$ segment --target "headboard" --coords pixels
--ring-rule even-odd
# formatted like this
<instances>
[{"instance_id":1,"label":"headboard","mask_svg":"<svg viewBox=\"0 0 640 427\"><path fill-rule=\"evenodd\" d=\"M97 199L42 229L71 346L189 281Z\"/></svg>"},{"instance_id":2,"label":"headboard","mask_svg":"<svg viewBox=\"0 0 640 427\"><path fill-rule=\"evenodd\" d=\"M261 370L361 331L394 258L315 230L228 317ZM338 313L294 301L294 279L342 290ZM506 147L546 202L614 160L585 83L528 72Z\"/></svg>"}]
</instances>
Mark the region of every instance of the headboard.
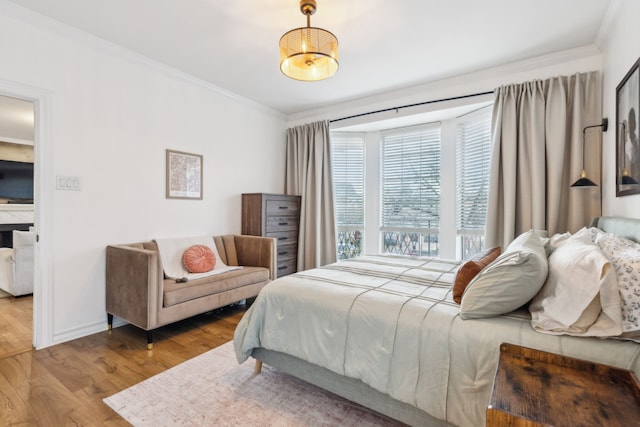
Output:
<instances>
[{"instance_id":1,"label":"headboard","mask_svg":"<svg viewBox=\"0 0 640 427\"><path fill-rule=\"evenodd\" d=\"M597 217L592 220L591 226L596 227L606 232L620 235L640 243L640 219L617 217Z\"/></svg>"}]
</instances>

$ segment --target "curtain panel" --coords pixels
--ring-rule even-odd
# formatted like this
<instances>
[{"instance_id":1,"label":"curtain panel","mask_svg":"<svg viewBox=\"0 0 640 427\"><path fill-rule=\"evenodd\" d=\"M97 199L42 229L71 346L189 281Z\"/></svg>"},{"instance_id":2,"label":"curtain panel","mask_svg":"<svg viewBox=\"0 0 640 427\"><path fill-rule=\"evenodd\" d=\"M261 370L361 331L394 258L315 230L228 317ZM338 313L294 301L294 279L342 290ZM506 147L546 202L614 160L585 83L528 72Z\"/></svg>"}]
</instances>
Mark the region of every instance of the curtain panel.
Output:
<instances>
[{"instance_id":1,"label":"curtain panel","mask_svg":"<svg viewBox=\"0 0 640 427\"><path fill-rule=\"evenodd\" d=\"M336 261L336 230L334 212L334 201L331 159L329 121L322 121L287 129L286 156L285 193L291 195L301 195L300 229L298 247L298 271L319 267Z\"/></svg>"},{"instance_id":2,"label":"curtain panel","mask_svg":"<svg viewBox=\"0 0 640 427\"><path fill-rule=\"evenodd\" d=\"M569 187L581 175L583 156L583 127L600 124L602 120L600 75L598 71L504 86L496 89L492 123L492 154L485 242L486 247L501 245L505 247L518 235L530 229L548 230L549 235L569 231L574 232L590 223L592 218L601 214L601 187L578 189ZM601 182L601 129L595 128L587 131L585 141L585 167L591 180L597 183Z\"/></svg>"}]
</instances>

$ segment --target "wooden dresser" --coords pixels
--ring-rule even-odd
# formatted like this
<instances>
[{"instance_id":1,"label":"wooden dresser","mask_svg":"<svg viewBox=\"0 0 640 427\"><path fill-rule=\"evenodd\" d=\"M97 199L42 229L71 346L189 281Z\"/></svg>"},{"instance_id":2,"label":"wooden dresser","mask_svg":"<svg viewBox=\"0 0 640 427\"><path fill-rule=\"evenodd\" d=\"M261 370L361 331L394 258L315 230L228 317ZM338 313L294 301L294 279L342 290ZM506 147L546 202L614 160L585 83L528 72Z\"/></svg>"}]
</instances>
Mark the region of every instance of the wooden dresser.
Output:
<instances>
[{"instance_id":1,"label":"wooden dresser","mask_svg":"<svg viewBox=\"0 0 640 427\"><path fill-rule=\"evenodd\" d=\"M242 197L242 234L272 237L277 239L277 259L278 277L282 277L297 271L297 257L300 211L301 196L260 193L244 193Z\"/></svg>"}]
</instances>

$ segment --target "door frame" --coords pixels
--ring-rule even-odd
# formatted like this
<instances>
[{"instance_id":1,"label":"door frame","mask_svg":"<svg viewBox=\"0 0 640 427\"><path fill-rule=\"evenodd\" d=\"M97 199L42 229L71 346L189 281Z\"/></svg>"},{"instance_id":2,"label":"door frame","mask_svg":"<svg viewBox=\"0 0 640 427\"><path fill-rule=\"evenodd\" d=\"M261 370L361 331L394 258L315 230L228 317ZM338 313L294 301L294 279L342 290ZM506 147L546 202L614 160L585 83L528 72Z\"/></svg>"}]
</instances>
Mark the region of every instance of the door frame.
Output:
<instances>
[{"instance_id":1,"label":"door frame","mask_svg":"<svg viewBox=\"0 0 640 427\"><path fill-rule=\"evenodd\" d=\"M52 93L47 90L0 79L0 94L30 101L34 103L34 225L36 235L34 267L33 318L33 346L38 349L53 345L53 308L52 265L51 261L52 247L53 189L55 180L53 174L50 120L52 100Z\"/></svg>"}]
</instances>

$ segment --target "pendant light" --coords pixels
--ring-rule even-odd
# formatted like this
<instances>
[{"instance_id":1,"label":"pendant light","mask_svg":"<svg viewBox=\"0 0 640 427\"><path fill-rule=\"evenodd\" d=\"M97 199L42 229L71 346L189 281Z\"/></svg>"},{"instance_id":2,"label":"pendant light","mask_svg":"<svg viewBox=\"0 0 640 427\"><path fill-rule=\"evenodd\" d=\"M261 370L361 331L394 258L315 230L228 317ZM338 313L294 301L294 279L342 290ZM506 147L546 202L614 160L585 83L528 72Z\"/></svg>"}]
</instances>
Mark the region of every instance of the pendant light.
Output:
<instances>
[{"instance_id":1,"label":"pendant light","mask_svg":"<svg viewBox=\"0 0 640 427\"><path fill-rule=\"evenodd\" d=\"M570 187L579 188L598 187L595 183L587 177L584 164L585 164L585 150L586 134L586 130L590 128L600 127L602 128L602 132L606 132L608 128L608 119L603 117L602 123L598 125L586 126L582 131L583 136L582 169L580 177L577 181L573 183Z\"/></svg>"},{"instance_id":2,"label":"pendant light","mask_svg":"<svg viewBox=\"0 0 640 427\"><path fill-rule=\"evenodd\" d=\"M308 81L316 81L325 79L332 76L338 70L338 40L332 33L321 28L311 27L310 22L310 16L316 12L316 0L300 0L300 9L307 19L307 26L291 30L282 36L279 43L280 49L280 69L287 76L295 80Z\"/></svg>"}]
</instances>

